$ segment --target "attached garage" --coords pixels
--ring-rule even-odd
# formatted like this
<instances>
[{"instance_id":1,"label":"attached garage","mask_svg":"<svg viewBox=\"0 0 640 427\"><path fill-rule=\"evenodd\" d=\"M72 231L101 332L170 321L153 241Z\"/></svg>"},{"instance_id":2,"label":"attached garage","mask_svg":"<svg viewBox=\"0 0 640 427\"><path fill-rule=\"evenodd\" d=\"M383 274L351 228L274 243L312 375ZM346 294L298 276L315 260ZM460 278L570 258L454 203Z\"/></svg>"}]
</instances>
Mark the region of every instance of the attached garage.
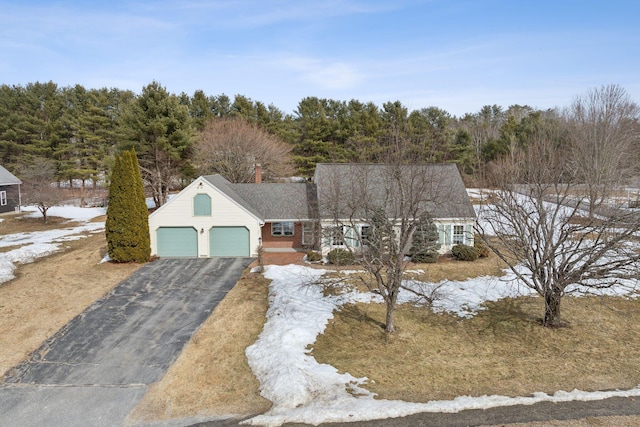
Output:
<instances>
[{"instance_id":1,"label":"attached garage","mask_svg":"<svg viewBox=\"0 0 640 427\"><path fill-rule=\"evenodd\" d=\"M161 227L157 229L157 255L161 257L198 257L198 238L196 229L192 227Z\"/></svg>"},{"instance_id":2,"label":"attached garage","mask_svg":"<svg viewBox=\"0 0 640 427\"><path fill-rule=\"evenodd\" d=\"M272 187L267 184L237 184L231 183L219 175L210 175L197 178L166 203L149 215L151 253L160 257L248 257L257 256L257 249L261 242L261 231L266 222L262 205L282 205L286 197L279 197L274 202ZM267 200L256 207L254 202L261 197Z\"/></svg>"},{"instance_id":3,"label":"attached garage","mask_svg":"<svg viewBox=\"0 0 640 427\"><path fill-rule=\"evenodd\" d=\"M210 249L210 256L246 257L250 256L250 234L248 228L241 226L217 226L210 229L209 235Z\"/></svg>"}]
</instances>

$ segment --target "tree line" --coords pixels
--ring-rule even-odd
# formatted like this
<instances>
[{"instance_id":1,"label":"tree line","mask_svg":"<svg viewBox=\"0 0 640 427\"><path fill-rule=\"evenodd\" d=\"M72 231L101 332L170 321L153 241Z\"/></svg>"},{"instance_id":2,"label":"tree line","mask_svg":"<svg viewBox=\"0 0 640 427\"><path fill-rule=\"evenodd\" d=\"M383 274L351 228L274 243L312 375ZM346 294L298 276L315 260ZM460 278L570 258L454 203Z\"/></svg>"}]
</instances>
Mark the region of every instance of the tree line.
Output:
<instances>
[{"instance_id":1,"label":"tree line","mask_svg":"<svg viewBox=\"0 0 640 427\"><path fill-rule=\"evenodd\" d=\"M247 168L258 162L267 163L267 177L289 173L310 178L317 162L375 162L401 138L409 143L408 157L414 162L429 161L455 163L470 186L483 184L495 161L523 147L539 129L554 123L567 123L567 113L559 110L537 110L528 106L514 105L504 108L497 105L486 105L477 112L457 117L438 107L429 107L411 111L399 101L390 101L381 105L357 100L346 101L309 97L302 99L293 113L287 114L273 105L268 105L241 95L231 98L224 94L211 96L198 89L193 95L172 93L155 81L142 88L141 94L113 88L87 89L80 85L61 87L52 82L0 87L0 156L3 166L18 174L30 168L42 169L45 163L54 171L54 181L95 185L108 180L118 152L132 148L136 150L146 187L158 205L164 203L168 190L179 186L199 175L220 172L231 169L229 162L246 162L237 174L246 178ZM230 158L219 154L238 143L230 142L229 132L239 133L238 126L245 129L253 142ZM214 125L223 120L236 120L236 125ZM275 145L274 149L264 150L264 145ZM227 132L226 140L219 136Z\"/></svg>"}]
</instances>

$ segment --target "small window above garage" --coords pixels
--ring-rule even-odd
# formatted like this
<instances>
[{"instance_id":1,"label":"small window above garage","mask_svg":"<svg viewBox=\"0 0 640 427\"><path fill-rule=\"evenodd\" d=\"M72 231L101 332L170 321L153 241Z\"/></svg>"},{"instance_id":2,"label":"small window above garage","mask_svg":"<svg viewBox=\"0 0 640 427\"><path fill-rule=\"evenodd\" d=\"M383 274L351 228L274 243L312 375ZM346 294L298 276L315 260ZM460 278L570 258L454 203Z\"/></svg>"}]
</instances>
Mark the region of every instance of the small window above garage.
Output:
<instances>
[{"instance_id":1,"label":"small window above garage","mask_svg":"<svg viewBox=\"0 0 640 427\"><path fill-rule=\"evenodd\" d=\"M194 216L211 216L211 197L206 194L197 194L194 198Z\"/></svg>"}]
</instances>

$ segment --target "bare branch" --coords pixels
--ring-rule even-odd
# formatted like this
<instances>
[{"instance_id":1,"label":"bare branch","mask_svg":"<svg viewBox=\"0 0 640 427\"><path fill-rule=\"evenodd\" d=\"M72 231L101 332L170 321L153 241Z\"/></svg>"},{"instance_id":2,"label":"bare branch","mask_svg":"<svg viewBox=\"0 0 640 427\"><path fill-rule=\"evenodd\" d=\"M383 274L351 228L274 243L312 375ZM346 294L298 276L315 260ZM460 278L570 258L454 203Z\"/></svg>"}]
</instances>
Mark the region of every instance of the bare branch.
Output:
<instances>
[{"instance_id":1,"label":"bare branch","mask_svg":"<svg viewBox=\"0 0 640 427\"><path fill-rule=\"evenodd\" d=\"M208 122L198 136L195 152L195 158L199 168L203 174L219 173L232 182L245 183L254 182L254 166L259 163L263 169L263 174L266 179L291 176L294 170L290 155L291 147L276 137L247 122L241 118L231 118L229 119L215 119Z\"/></svg>"}]
</instances>

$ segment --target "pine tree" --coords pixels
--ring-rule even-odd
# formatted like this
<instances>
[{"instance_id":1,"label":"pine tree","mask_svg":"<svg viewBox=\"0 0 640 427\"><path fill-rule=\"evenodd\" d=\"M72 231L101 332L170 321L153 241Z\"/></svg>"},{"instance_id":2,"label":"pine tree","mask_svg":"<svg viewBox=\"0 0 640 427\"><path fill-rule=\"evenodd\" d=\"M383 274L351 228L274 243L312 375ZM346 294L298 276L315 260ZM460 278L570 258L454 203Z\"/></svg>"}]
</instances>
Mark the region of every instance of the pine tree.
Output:
<instances>
[{"instance_id":1,"label":"pine tree","mask_svg":"<svg viewBox=\"0 0 640 427\"><path fill-rule=\"evenodd\" d=\"M134 150L124 152L121 156L117 155L109 189L109 202L107 210L106 233L109 255L114 262L147 262L150 256L150 244L148 224L148 217L140 173Z\"/></svg>"},{"instance_id":2,"label":"pine tree","mask_svg":"<svg viewBox=\"0 0 640 427\"><path fill-rule=\"evenodd\" d=\"M392 222L388 217L384 209L375 209L371 216L371 228L367 238L368 242L368 250L373 264L378 264L381 269L388 262L389 258L393 258L397 256L399 248L394 243L396 239L396 234L394 230Z\"/></svg>"},{"instance_id":3,"label":"pine tree","mask_svg":"<svg viewBox=\"0 0 640 427\"><path fill-rule=\"evenodd\" d=\"M175 179L181 176L181 171L188 170L189 158L192 153L192 142L193 138L188 106L181 103L179 98L154 81L143 89L141 94L132 102L127 105L119 122L124 140L128 147L135 147L139 155L141 170L145 173L144 177L158 207L166 203L168 192Z\"/></svg>"},{"instance_id":4,"label":"pine tree","mask_svg":"<svg viewBox=\"0 0 640 427\"><path fill-rule=\"evenodd\" d=\"M440 247L438 232L437 228L431 217L428 213L424 213L419 219L412 238L412 245L411 249L412 257L412 261L418 263L433 263L437 261L438 255L438 251Z\"/></svg>"}]
</instances>

